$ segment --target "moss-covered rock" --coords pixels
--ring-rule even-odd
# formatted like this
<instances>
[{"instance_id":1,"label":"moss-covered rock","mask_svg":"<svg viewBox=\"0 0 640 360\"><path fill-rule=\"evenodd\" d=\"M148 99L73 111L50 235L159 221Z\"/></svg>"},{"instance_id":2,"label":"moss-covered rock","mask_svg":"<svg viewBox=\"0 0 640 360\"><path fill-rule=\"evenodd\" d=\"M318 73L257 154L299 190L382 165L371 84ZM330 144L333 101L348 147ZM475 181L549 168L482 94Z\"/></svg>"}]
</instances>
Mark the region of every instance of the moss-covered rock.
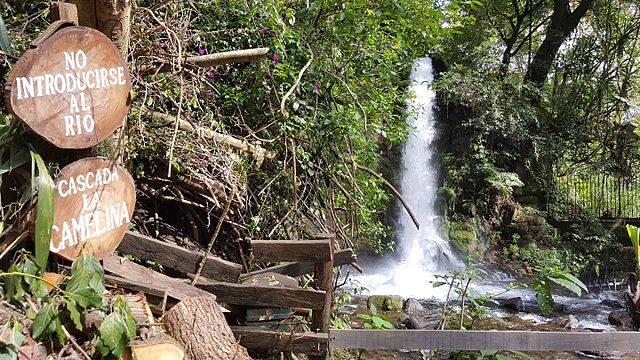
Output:
<instances>
[{"instance_id":1,"label":"moss-covered rock","mask_svg":"<svg viewBox=\"0 0 640 360\"><path fill-rule=\"evenodd\" d=\"M399 296L393 295L373 295L368 298L367 305L370 309L372 303L376 308L388 311L398 311L402 310L403 304L403 298Z\"/></svg>"},{"instance_id":2,"label":"moss-covered rock","mask_svg":"<svg viewBox=\"0 0 640 360\"><path fill-rule=\"evenodd\" d=\"M451 244L462 254L466 256L472 256L482 258L487 249L487 245L479 235L477 226L476 225L474 219L470 219L463 221L451 221L448 234Z\"/></svg>"}]
</instances>

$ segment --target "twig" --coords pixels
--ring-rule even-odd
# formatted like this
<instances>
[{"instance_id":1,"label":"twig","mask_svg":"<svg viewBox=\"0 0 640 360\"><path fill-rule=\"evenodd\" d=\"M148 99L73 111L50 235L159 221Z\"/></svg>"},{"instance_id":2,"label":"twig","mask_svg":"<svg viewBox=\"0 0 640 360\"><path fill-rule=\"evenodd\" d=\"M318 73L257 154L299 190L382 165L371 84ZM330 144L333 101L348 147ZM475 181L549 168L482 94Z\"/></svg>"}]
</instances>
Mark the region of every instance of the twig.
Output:
<instances>
[{"instance_id":1,"label":"twig","mask_svg":"<svg viewBox=\"0 0 640 360\"><path fill-rule=\"evenodd\" d=\"M325 73L326 73L332 76L342 83L353 98L363 114L364 122L364 128L365 132L368 132L368 123L366 111L359 101L358 97L355 95L349 86L346 82L336 75L330 72L325 71Z\"/></svg>"},{"instance_id":2,"label":"twig","mask_svg":"<svg viewBox=\"0 0 640 360\"><path fill-rule=\"evenodd\" d=\"M180 122L180 118L181 114L183 97L184 93L184 82L182 73L180 73L180 87L178 108L175 123L174 130L170 147L169 155L168 168L168 176L170 179L173 165L172 163L174 150Z\"/></svg>"},{"instance_id":3,"label":"twig","mask_svg":"<svg viewBox=\"0 0 640 360\"><path fill-rule=\"evenodd\" d=\"M29 235L29 231L27 230L22 233L16 237L16 239L8 245L0 255L0 259L1 259L16 245Z\"/></svg>"},{"instance_id":4,"label":"twig","mask_svg":"<svg viewBox=\"0 0 640 360\"><path fill-rule=\"evenodd\" d=\"M234 184L224 209L219 219L214 232L209 243L207 248L199 265L196 273L191 283L192 286L195 286L200 275L203 269L206 262L207 257L209 254L217 237L232 202L235 196L236 189L236 185Z\"/></svg>"},{"instance_id":5,"label":"twig","mask_svg":"<svg viewBox=\"0 0 640 360\"><path fill-rule=\"evenodd\" d=\"M79 345L75 340L73 336L68 332L64 325L61 326L61 327L65 336L69 339L76 349L77 350L83 355L85 359L90 360L91 360L91 358Z\"/></svg>"},{"instance_id":6,"label":"twig","mask_svg":"<svg viewBox=\"0 0 640 360\"><path fill-rule=\"evenodd\" d=\"M378 178L384 182L384 183L389 189L400 201L407 212L411 218L417 229L420 229L420 224L406 201L393 185L386 180L382 175L367 167L359 164L355 163L356 168L360 170L364 171Z\"/></svg>"},{"instance_id":7,"label":"twig","mask_svg":"<svg viewBox=\"0 0 640 360\"><path fill-rule=\"evenodd\" d=\"M310 67L314 57L313 53L309 47L307 46L308 49L310 53L310 58L303 68L299 71L298 77L296 81L286 94L284 96L281 101L280 107L280 111L286 118L287 116L285 112L285 104L290 95L295 91L300 82L302 77L308 68Z\"/></svg>"}]
</instances>

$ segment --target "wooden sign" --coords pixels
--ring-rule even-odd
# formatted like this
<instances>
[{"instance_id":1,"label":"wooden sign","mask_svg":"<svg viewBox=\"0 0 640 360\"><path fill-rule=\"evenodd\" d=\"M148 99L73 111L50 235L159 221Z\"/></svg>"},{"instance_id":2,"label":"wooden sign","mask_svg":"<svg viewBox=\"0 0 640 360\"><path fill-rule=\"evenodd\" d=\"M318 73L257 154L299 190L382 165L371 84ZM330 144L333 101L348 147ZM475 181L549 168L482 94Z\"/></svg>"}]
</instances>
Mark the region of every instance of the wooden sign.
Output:
<instances>
[{"instance_id":1,"label":"wooden sign","mask_svg":"<svg viewBox=\"0 0 640 360\"><path fill-rule=\"evenodd\" d=\"M131 80L126 64L122 59L117 49L107 37L97 30L85 27L71 26L62 29L54 33L36 47L25 52L16 63L9 75L5 88L5 105L35 132L57 147L75 149L87 148L98 144L114 132L123 122L129 107Z\"/></svg>"},{"instance_id":2,"label":"wooden sign","mask_svg":"<svg viewBox=\"0 0 640 360\"><path fill-rule=\"evenodd\" d=\"M71 260L78 256L84 246L99 259L113 252L121 242L132 216L135 205L135 187L132 178L125 168L103 158L86 158L75 162L63 168L56 180L56 185L54 203L54 217L50 251L64 258Z\"/></svg>"}]
</instances>

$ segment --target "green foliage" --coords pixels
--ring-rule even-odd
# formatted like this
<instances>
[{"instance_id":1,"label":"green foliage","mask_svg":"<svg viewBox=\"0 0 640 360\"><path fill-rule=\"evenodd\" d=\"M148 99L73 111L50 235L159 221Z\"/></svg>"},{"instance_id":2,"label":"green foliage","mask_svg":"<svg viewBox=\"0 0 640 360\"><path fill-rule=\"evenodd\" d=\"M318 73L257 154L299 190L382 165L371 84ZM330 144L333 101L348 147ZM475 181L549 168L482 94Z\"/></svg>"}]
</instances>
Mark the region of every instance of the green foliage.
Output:
<instances>
[{"instance_id":1,"label":"green foliage","mask_svg":"<svg viewBox=\"0 0 640 360\"><path fill-rule=\"evenodd\" d=\"M588 292L586 286L577 278L565 270L557 268L550 268L537 271L535 278L531 283L532 288L536 291L536 298L539 309L543 315L550 315L553 311L553 301L551 283L554 283L572 292L578 296L581 296L583 291Z\"/></svg>"},{"instance_id":2,"label":"green foliage","mask_svg":"<svg viewBox=\"0 0 640 360\"><path fill-rule=\"evenodd\" d=\"M447 285L448 289L445 301L440 311L442 318L439 329L442 330L449 326L463 330L473 330L475 323L481 316L489 316L499 319L490 312L487 304L497 304L494 298L512 289L515 285L509 284L503 292L497 294L487 293L484 294L470 289L471 283L482 279L486 272L485 270L477 266L476 260L472 257L468 257L466 267L462 270L455 270L443 275L435 275L436 281L431 284L435 288ZM457 300L460 304L460 313L457 312L452 305L454 293L457 297ZM455 320L459 321L454 324Z\"/></svg>"},{"instance_id":3,"label":"green foliage","mask_svg":"<svg viewBox=\"0 0 640 360\"><path fill-rule=\"evenodd\" d=\"M634 252L636 256L635 260L636 262L636 273L640 273L640 260L639 235L640 233L638 227L636 227L632 225L626 225L626 228L634 250Z\"/></svg>"},{"instance_id":4,"label":"green foliage","mask_svg":"<svg viewBox=\"0 0 640 360\"><path fill-rule=\"evenodd\" d=\"M11 55L13 55L13 49L12 51L11 41L3 19L2 15L0 15L0 50L5 53Z\"/></svg>"},{"instance_id":5,"label":"green foliage","mask_svg":"<svg viewBox=\"0 0 640 360\"><path fill-rule=\"evenodd\" d=\"M385 315L379 314L375 305L371 304L370 307L370 314L366 314L362 313L356 315L356 318L365 320L364 327L368 329L388 330L395 329L393 325Z\"/></svg>"},{"instance_id":6,"label":"green foliage","mask_svg":"<svg viewBox=\"0 0 640 360\"><path fill-rule=\"evenodd\" d=\"M110 314L106 316L99 328L99 336L96 341L96 347L103 357L110 353L119 358L123 353L125 348L132 339L136 337L137 328L128 305L124 299L118 296L112 306L113 310Z\"/></svg>"},{"instance_id":7,"label":"green foliage","mask_svg":"<svg viewBox=\"0 0 640 360\"><path fill-rule=\"evenodd\" d=\"M53 221L53 208L55 185L42 158L37 153L31 152L32 162L32 169L35 169L34 162L37 166L38 172L37 178L32 175L32 189L38 191L38 201L35 225L35 254L36 260L41 270L46 267L49 251Z\"/></svg>"},{"instance_id":8,"label":"green foliage","mask_svg":"<svg viewBox=\"0 0 640 360\"><path fill-rule=\"evenodd\" d=\"M69 279L63 284L50 284L54 288L50 291L45 288L45 280L39 276L40 269L34 258L29 253L20 252L6 273L0 271L0 279L5 280L1 289L8 300L32 316L33 320L30 331L33 338L40 341L51 337L61 345L65 342L66 336L63 327L65 323L72 322L79 332L83 330L81 317L89 311L100 310L107 314L98 332L98 336L92 342L96 350L104 356L111 354L119 357L127 345L136 335L137 328L129 308L123 297L116 297L111 304L104 305L102 297L104 290L104 271L99 262L94 256L83 252L73 262ZM41 304L35 313L30 310L34 303ZM0 329L0 341L4 338ZM0 352L0 360L4 354Z\"/></svg>"},{"instance_id":9,"label":"green foliage","mask_svg":"<svg viewBox=\"0 0 640 360\"><path fill-rule=\"evenodd\" d=\"M6 323L0 326L0 360L18 360L19 349L25 337L22 332L23 326L19 321L7 321Z\"/></svg>"}]
</instances>

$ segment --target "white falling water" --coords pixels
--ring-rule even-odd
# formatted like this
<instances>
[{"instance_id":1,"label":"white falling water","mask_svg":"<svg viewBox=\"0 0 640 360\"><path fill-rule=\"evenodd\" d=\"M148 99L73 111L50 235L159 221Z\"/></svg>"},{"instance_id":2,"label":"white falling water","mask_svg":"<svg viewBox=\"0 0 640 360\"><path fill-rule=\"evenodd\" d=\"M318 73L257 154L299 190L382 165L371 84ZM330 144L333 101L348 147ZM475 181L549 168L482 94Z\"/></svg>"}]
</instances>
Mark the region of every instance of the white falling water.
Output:
<instances>
[{"instance_id":1,"label":"white falling water","mask_svg":"<svg viewBox=\"0 0 640 360\"><path fill-rule=\"evenodd\" d=\"M432 298L443 299L446 295L446 287L433 288L431 282L435 280L434 275L446 273L449 269L461 267L460 262L452 252L448 242L439 236L439 215L435 210L435 202L438 188L437 168L434 157L434 148L437 135L434 110L436 92L432 89L433 73L431 58L422 58L415 61L410 77L410 91L412 95L407 99L406 104L409 114L406 124L412 129L403 150L402 159L402 167L399 190L416 216L421 226L418 230L403 207L398 208L398 225L396 246L400 252L400 262L375 269L368 269L368 274L357 279L373 294L386 295L399 295L405 297Z\"/></svg>"}]
</instances>

